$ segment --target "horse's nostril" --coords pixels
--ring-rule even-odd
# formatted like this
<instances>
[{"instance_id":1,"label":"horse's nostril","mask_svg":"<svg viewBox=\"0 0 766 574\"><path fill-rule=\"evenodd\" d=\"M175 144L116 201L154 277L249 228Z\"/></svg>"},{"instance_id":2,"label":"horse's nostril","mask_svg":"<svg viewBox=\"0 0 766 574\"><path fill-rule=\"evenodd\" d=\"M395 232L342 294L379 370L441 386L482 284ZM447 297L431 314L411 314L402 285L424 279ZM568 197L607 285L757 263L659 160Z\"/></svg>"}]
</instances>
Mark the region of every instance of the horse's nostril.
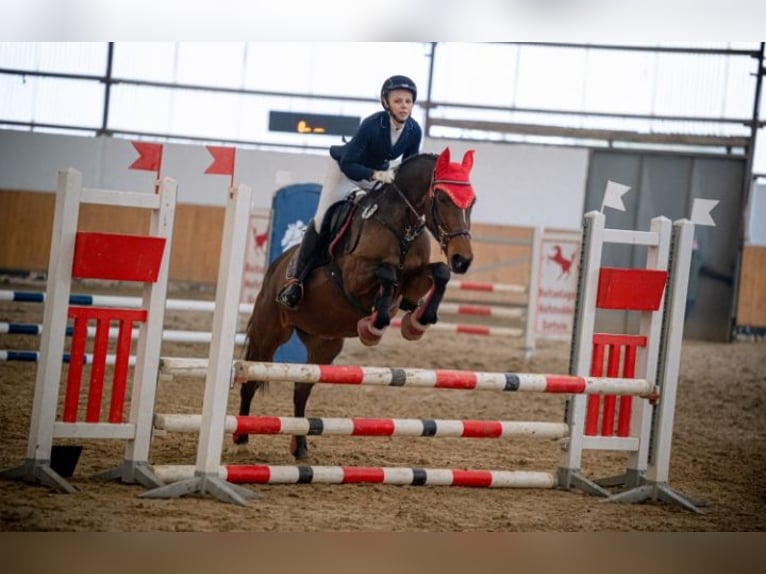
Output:
<instances>
[{"instance_id":1,"label":"horse's nostril","mask_svg":"<svg viewBox=\"0 0 766 574\"><path fill-rule=\"evenodd\" d=\"M455 254L452 258L452 269L455 273L462 274L466 273L471 264L472 260L471 258L466 258L459 254Z\"/></svg>"}]
</instances>

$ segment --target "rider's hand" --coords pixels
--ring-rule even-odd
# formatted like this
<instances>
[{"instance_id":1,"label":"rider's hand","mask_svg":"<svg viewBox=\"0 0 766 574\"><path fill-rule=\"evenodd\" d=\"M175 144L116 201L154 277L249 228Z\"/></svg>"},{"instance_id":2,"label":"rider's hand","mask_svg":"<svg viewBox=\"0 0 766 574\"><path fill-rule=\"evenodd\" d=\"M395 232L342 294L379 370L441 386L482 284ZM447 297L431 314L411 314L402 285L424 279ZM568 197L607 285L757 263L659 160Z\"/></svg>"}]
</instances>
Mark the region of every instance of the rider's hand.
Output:
<instances>
[{"instance_id":1,"label":"rider's hand","mask_svg":"<svg viewBox=\"0 0 766 574\"><path fill-rule=\"evenodd\" d=\"M393 168L383 171L374 171L371 179L384 183L389 184L393 182L395 178L395 172Z\"/></svg>"}]
</instances>

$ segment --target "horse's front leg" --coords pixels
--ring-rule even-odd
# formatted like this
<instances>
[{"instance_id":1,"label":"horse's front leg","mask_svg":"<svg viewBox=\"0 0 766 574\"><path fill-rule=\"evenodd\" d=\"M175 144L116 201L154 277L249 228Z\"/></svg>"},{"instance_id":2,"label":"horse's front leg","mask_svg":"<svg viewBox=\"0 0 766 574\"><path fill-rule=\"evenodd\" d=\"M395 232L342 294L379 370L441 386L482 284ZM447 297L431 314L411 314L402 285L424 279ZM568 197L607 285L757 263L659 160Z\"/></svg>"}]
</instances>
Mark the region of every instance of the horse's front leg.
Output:
<instances>
[{"instance_id":1,"label":"horse's front leg","mask_svg":"<svg viewBox=\"0 0 766 574\"><path fill-rule=\"evenodd\" d=\"M431 276L433 280L433 285L423 300L414 311L407 312L402 319L401 332L403 337L408 340L419 340L427 328L438 321L437 312L446 290L446 286L450 278L451 274L449 267L444 262L437 262L429 265Z\"/></svg>"},{"instance_id":2,"label":"horse's front leg","mask_svg":"<svg viewBox=\"0 0 766 574\"><path fill-rule=\"evenodd\" d=\"M395 265L384 263L378 267L376 273L380 286L379 293L374 305L372 314L359 320L357 330L360 341L365 345L370 346L377 345L380 341L391 320L389 310L392 305L394 291L396 287L397 277Z\"/></svg>"}]
</instances>

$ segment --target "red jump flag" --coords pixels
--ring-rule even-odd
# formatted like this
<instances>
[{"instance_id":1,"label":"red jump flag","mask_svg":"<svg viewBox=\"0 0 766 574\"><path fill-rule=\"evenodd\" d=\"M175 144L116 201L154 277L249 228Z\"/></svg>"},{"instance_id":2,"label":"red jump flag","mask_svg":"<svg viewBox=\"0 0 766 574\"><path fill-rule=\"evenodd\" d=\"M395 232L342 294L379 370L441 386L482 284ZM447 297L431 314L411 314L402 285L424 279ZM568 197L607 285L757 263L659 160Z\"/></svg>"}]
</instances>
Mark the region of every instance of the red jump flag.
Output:
<instances>
[{"instance_id":1,"label":"red jump flag","mask_svg":"<svg viewBox=\"0 0 766 574\"><path fill-rule=\"evenodd\" d=\"M236 148L231 147L213 146L205 146L213 158L213 161L204 173L207 174L214 174L229 175L233 176L234 172L234 164Z\"/></svg>"},{"instance_id":2,"label":"red jump flag","mask_svg":"<svg viewBox=\"0 0 766 574\"><path fill-rule=\"evenodd\" d=\"M162 152L163 148L162 144L138 142L131 142L140 156L129 166L129 169L144 170L156 172L158 177L160 170L162 158Z\"/></svg>"}]
</instances>

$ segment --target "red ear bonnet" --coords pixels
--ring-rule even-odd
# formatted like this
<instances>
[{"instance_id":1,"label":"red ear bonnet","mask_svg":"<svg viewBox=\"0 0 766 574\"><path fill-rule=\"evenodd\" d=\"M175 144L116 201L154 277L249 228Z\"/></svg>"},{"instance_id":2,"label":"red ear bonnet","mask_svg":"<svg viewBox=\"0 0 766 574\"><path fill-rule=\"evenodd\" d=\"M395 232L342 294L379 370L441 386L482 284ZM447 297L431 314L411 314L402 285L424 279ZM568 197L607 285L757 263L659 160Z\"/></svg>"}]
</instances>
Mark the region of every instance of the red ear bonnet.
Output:
<instances>
[{"instance_id":1,"label":"red ear bonnet","mask_svg":"<svg viewBox=\"0 0 766 574\"><path fill-rule=\"evenodd\" d=\"M434 173L433 189L439 189L445 192L456 206L462 209L469 208L475 199L475 194L471 184L469 176L473 165L474 150L466 151L461 164L450 162L450 151L448 147L437 157Z\"/></svg>"}]
</instances>

